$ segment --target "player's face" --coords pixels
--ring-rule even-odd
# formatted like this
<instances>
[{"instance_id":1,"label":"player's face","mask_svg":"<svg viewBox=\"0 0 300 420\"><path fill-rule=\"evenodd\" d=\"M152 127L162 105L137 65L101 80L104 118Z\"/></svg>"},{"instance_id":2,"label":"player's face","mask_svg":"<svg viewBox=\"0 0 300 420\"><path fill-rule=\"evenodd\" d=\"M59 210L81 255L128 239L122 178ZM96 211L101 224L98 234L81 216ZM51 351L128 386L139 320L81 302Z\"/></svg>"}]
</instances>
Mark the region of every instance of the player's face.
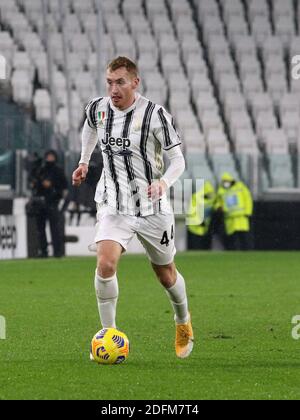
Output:
<instances>
[{"instance_id":1,"label":"player's face","mask_svg":"<svg viewBox=\"0 0 300 420\"><path fill-rule=\"evenodd\" d=\"M121 110L124 110L130 107L133 103L135 99L135 92L139 84L139 79L128 72L125 67L123 67L112 72L109 70L107 70L107 86L108 92L114 106Z\"/></svg>"}]
</instances>

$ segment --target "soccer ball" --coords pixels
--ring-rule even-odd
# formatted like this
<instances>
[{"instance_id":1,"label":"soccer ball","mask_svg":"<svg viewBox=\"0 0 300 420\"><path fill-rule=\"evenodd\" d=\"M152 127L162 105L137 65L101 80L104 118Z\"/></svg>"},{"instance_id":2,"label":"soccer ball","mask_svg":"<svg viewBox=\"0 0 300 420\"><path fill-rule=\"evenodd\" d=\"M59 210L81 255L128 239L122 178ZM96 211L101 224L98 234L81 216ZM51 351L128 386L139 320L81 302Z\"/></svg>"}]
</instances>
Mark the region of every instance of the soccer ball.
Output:
<instances>
[{"instance_id":1,"label":"soccer ball","mask_svg":"<svg viewBox=\"0 0 300 420\"><path fill-rule=\"evenodd\" d=\"M91 355L93 360L99 364L119 364L123 362L127 359L129 352L129 341L126 335L122 332L116 329L112 328L104 328L97 333L93 338L91 344Z\"/></svg>"}]
</instances>

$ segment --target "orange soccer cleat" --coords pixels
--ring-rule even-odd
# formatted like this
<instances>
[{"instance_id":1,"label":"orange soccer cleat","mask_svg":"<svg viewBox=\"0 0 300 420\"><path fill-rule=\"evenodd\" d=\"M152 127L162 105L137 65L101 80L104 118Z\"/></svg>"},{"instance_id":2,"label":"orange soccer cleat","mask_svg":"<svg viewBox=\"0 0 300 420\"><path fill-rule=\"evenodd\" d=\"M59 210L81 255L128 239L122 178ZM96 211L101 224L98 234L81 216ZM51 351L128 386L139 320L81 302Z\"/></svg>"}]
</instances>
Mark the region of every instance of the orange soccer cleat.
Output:
<instances>
[{"instance_id":1,"label":"orange soccer cleat","mask_svg":"<svg viewBox=\"0 0 300 420\"><path fill-rule=\"evenodd\" d=\"M193 349L194 339L193 331L191 321L191 316L190 319L188 323L184 324L176 324L176 330L175 349L177 357L182 358L187 358L191 353Z\"/></svg>"}]
</instances>

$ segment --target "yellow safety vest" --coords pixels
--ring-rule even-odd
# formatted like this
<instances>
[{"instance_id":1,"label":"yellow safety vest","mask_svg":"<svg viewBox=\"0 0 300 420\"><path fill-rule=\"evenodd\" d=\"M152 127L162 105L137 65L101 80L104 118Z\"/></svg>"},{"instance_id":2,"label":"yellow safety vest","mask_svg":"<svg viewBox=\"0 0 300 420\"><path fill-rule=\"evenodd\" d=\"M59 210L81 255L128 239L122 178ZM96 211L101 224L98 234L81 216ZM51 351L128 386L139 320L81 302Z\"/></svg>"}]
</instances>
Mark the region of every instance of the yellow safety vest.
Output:
<instances>
[{"instance_id":1,"label":"yellow safety vest","mask_svg":"<svg viewBox=\"0 0 300 420\"><path fill-rule=\"evenodd\" d=\"M225 228L227 235L231 235L237 232L250 232L250 227L249 218L253 213L253 200L250 192L246 185L241 182L237 182L229 189L225 189L221 186L218 191L218 195L217 206L222 208L224 214L225 222Z\"/></svg>"},{"instance_id":2,"label":"yellow safety vest","mask_svg":"<svg viewBox=\"0 0 300 420\"><path fill-rule=\"evenodd\" d=\"M193 194L190 205L189 212L189 222L192 223L188 225L188 230L195 235L200 236L205 236L209 230L213 212L216 195L212 193L209 198L204 197L203 196L203 190ZM203 198L204 198L204 220L202 220L202 210Z\"/></svg>"}]
</instances>

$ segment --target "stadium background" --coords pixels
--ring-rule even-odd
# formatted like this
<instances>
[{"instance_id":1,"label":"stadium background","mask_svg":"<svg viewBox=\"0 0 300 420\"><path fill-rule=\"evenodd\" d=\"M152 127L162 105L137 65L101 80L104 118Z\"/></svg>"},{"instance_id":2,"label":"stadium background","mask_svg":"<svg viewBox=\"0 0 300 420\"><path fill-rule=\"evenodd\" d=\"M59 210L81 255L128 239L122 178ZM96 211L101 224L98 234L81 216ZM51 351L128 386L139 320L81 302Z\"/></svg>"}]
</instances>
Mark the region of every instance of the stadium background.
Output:
<instances>
[{"instance_id":1,"label":"stadium background","mask_svg":"<svg viewBox=\"0 0 300 420\"><path fill-rule=\"evenodd\" d=\"M80 148L80 132L85 104L104 90L103 71L108 60L120 54L135 58L142 74L142 93L165 106L174 116L182 137L188 170L182 178L199 177L211 180L215 185L222 171L230 171L248 184L255 198L254 235L256 250L278 249L299 250L300 214L299 194L300 82L297 72L292 72L292 57L300 54L300 1L257 0L0 0L0 183L1 259L12 259L34 253L33 237L26 238L29 229L24 207L30 194L28 187L28 169L48 148L56 148L69 178L78 160ZM120 267L120 294L118 326L128 334L131 344L131 352L128 362L117 368L102 369L88 361L90 340L99 327L93 285L94 258L68 258L60 260L0 261L0 321L7 320L6 340L2 340L4 331L0 331L0 399L156 399L299 399L299 342L291 338L292 318L299 312L299 256L297 252L281 253L179 253L177 263L187 280L196 340L193 354L185 361L176 360L174 353L171 309L145 258L133 255L124 258ZM84 212L79 227L67 217L67 229L82 239L82 249L86 249L87 231L93 236L93 218ZM178 250L185 250L185 228L178 219ZM81 190L81 197L92 196L91 188ZM96 171L101 157L97 152L94 157ZM90 203L82 202L82 211L88 211Z\"/></svg>"}]
</instances>

